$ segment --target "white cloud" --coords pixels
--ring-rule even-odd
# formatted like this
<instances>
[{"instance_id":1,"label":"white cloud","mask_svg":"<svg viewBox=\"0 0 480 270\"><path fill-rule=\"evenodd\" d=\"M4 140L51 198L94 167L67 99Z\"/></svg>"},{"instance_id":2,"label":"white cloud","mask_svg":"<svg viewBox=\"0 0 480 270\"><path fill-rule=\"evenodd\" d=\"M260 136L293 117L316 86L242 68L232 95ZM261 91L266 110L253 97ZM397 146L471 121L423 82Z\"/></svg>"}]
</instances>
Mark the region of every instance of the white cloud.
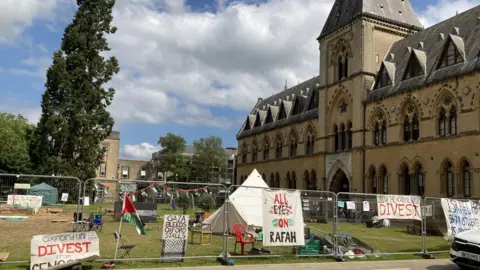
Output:
<instances>
[{"instance_id":1,"label":"white cloud","mask_svg":"<svg viewBox=\"0 0 480 270\"><path fill-rule=\"evenodd\" d=\"M159 146L155 146L146 142L143 143L135 145L131 145L127 144L121 149L120 156L122 159L143 160L150 160L153 153L160 150L161 149Z\"/></svg>"},{"instance_id":2,"label":"white cloud","mask_svg":"<svg viewBox=\"0 0 480 270\"><path fill-rule=\"evenodd\" d=\"M420 20L425 27L429 27L439 22L443 21L456 15L457 12L460 13L472 8L480 4L480 0L440 0L432 5L427 5L424 10L418 13Z\"/></svg>"},{"instance_id":3,"label":"white cloud","mask_svg":"<svg viewBox=\"0 0 480 270\"><path fill-rule=\"evenodd\" d=\"M111 53L119 59L121 71L111 84L117 89L111 111L117 121L136 121L150 123L162 123L171 122L188 125L202 125L226 128L232 127L232 120L212 113L211 107L246 111L250 109L260 96L266 97L282 89L286 78L295 84L318 74L318 44L316 40L334 0L305 0L291 1L273 0L266 3L251 5L239 2L216 1L218 12L190 12L184 1L164 1L162 6L154 5L159 1L139 0L118 1L114 10L114 24L120 30L109 38Z\"/></svg>"},{"instance_id":4,"label":"white cloud","mask_svg":"<svg viewBox=\"0 0 480 270\"><path fill-rule=\"evenodd\" d=\"M57 5L60 0L43 0L39 1L25 0L0 0L0 43L14 43L23 33L25 29L33 24L35 19L51 20L55 18L55 14L54 11Z\"/></svg>"},{"instance_id":5,"label":"white cloud","mask_svg":"<svg viewBox=\"0 0 480 270\"><path fill-rule=\"evenodd\" d=\"M41 114L41 110L40 106L36 107L33 107L27 104L21 104L23 103L17 100L5 100L4 102L0 103L0 112L6 112L14 114L20 114L24 117L28 119L29 123L36 125L40 119Z\"/></svg>"}]
</instances>

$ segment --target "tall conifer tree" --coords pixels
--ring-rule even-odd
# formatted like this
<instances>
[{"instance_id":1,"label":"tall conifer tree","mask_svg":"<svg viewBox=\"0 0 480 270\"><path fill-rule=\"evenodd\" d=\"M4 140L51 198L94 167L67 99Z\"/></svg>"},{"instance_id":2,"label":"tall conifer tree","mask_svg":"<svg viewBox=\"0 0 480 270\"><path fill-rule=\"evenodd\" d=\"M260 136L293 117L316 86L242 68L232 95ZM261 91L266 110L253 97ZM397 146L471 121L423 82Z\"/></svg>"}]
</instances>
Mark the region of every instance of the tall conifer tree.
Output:
<instances>
[{"instance_id":1,"label":"tall conifer tree","mask_svg":"<svg viewBox=\"0 0 480 270\"><path fill-rule=\"evenodd\" d=\"M77 0L78 9L71 24L66 27L61 44L61 49L55 52L53 58L53 63L47 71L46 90L42 97L42 115L35 132L31 147L32 162L36 165L37 173L75 176L84 179L95 176L95 170L99 165L103 157L103 151L100 147L100 142L108 136L112 130L114 121L107 110L112 101L115 92L113 88L105 89L104 84L112 79L113 75L120 71L116 57L105 59L101 53L110 50L105 35L116 33L116 28L112 26L112 10L116 0Z\"/></svg>"}]
</instances>

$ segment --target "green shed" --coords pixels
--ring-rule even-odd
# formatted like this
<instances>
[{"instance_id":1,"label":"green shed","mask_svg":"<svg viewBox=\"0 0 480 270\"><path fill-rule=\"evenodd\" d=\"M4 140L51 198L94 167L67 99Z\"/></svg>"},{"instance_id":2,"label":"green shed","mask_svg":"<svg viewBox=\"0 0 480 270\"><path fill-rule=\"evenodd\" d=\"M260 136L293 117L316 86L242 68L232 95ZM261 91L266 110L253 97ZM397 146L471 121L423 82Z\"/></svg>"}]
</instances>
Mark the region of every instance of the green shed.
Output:
<instances>
[{"instance_id":1,"label":"green shed","mask_svg":"<svg viewBox=\"0 0 480 270\"><path fill-rule=\"evenodd\" d=\"M42 196L43 197L42 201L42 205L53 205L57 203L58 199L58 192L57 188L51 186L45 183L41 183L41 184L31 187L28 191L28 195Z\"/></svg>"}]
</instances>

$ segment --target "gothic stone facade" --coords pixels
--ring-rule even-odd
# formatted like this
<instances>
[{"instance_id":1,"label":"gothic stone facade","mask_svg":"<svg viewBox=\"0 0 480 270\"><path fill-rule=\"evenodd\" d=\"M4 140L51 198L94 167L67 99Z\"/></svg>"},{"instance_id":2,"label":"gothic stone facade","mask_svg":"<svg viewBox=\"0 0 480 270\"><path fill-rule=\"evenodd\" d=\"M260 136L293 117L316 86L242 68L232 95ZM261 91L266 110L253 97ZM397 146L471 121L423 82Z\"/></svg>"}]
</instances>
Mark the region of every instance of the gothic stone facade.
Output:
<instances>
[{"instance_id":1,"label":"gothic stone facade","mask_svg":"<svg viewBox=\"0 0 480 270\"><path fill-rule=\"evenodd\" d=\"M362 0L349 7L344 1L337 0L318 39L320 54L320 75L312 79L265 99L260 98L237 135L239 151L236 184L241 184L255 167L272 187L386 194L411 194L425 196L460 197L480 197L480 59L480 5L474 8L424 30L408 1L388 1L381 5L364 5Z\"/></svg>"}]
</instances>

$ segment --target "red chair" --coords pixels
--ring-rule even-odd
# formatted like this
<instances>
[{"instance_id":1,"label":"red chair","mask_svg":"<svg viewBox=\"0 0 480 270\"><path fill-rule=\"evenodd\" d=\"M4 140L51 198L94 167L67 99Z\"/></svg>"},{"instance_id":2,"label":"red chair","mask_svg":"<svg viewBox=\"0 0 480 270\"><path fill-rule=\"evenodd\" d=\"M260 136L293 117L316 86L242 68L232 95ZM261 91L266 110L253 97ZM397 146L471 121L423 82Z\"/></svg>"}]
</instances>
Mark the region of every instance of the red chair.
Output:
<instances>
[{"instance_id":1,"label":"red chair","mask_svg":"<svg viewBox=\"0 0 480 270\"><path fill-rule=\"evenodd\" d=\"M255 242L254 236L250 233L246 232L245 228L242 224L236 223L232 225L232 231L235 236L235 242L234 255L236 251L236 247L237 243L241 243L241 255L244 255L244 245L247 244L252 244L252 249L254 246L254 240ZM244 235L249 237L244 239Z\"/></svg>"}]
</instances>

